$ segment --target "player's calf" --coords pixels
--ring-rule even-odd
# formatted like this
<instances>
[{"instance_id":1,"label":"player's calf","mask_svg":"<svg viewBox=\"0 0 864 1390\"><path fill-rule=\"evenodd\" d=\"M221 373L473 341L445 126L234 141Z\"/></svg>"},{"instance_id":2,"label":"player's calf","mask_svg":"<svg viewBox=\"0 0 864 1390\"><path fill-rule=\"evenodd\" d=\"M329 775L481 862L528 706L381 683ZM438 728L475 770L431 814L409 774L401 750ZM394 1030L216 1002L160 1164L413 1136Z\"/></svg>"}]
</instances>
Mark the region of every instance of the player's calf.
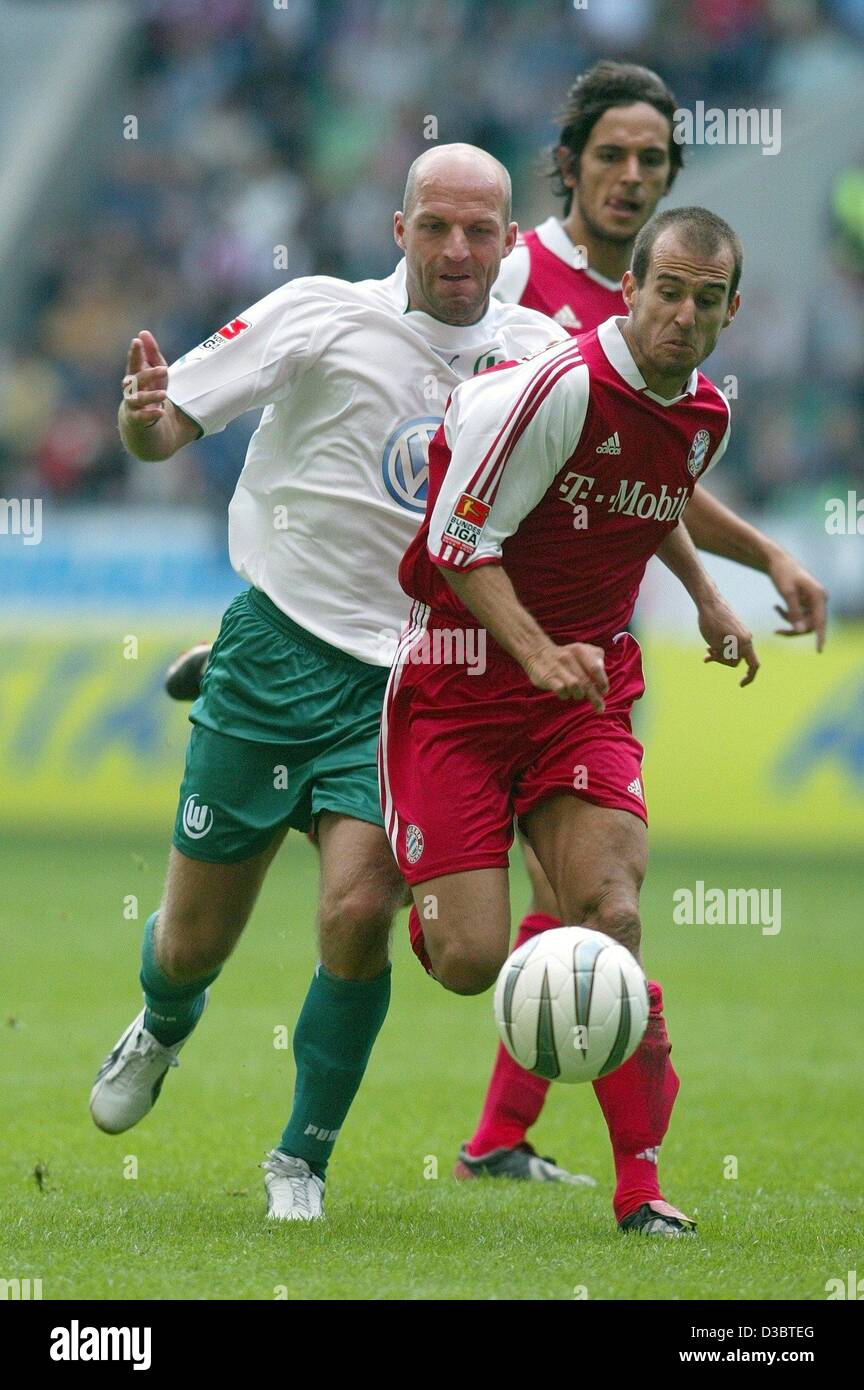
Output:
<instances>
[{"instance_id":1,"label":"player's calf","mask_svg":"<svg viewBox=\"0 0 864 1390\"><path fill-rule=\"evenodd\" d=\"M188 985L220 969L230 952L215 948L212 942L184 935L181 928L161 935L158 948L158 963L166 978L176 985Z\"/></svg>"},{"instance_id":2,"label":"player's calf","mask_svg":"<svg viewBox=\"0 0 864 1390\"><path fill-rule=\"evenodd\" d=\"M171 850L166 888L153 941L158 966L168 980L175 985L188 984L219 970L231 954L248 920L270 863L284 837L284 831L276 834L266 850L248 859L224 863L192 859L175 847Z\"/></svg>"}]
</instances>

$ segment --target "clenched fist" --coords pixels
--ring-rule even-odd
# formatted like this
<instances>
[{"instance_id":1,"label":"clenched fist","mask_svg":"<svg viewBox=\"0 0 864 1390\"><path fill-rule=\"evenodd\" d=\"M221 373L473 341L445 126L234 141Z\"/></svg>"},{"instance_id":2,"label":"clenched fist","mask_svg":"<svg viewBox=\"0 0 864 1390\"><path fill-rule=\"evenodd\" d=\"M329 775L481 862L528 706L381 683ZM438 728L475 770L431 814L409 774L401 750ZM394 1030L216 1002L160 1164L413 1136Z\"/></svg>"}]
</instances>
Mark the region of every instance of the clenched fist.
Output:
<instances>
[{"instance_id":1,"label":"clenched fist","mask_svg":"<svg viewBox=\"0 0 864 1390\"><path fill-rule=\"evenodd\" d=\"M603 696L608 692L609 685L605 670L603 649L589 644L576 642L560 646L551 644L536 655L525 659L524 667L533 685L540 689L552 691L561 699L588 700L597 711L602 713L604 708Z\"/></svg>"}]
</instances>

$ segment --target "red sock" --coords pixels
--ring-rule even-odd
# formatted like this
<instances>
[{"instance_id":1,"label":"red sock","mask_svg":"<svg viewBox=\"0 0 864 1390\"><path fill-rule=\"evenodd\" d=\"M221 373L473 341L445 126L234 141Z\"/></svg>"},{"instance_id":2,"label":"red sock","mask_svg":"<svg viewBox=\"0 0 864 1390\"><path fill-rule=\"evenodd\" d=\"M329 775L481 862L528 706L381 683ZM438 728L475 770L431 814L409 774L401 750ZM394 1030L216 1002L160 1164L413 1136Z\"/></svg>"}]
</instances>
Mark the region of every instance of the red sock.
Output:
<instances>
[{"instance_id":1,"label":"red sock","mask_svg":"<svg viewBox=\"0 0 864 1390\"><path fill-rule=\"evenodd\" d=\"M545 1079L528 1072L512 1059L503 1044L499 1044L497 1055L478 1128L467 1146L469 1153L476 1158L501 1147L515 1147L525 1140L526 1131L535 1123L541 1112L550 1083ZM561 926L560 920L542 913L532 913L523 918L513 949L515 950L540 932Z\"/></svg>"},{"instance_id":2,"label":"red sock","mask_svg":"<svg viewBox=\"0 0 864 1390\"><path fill-rule=\"evenodd\" d=\"M435 978L430 959L426 950L423 930L416 907L411 905L408 923L411 947L424 969L433 979Z\"/></svg>"},{"instance_id":3,"label":"red sock","mask_svg":"<svg viewBox=\"0 0 864 1390\"><path fill-rule=\"evenodd\" d=\"M663 1202L658 1180L657 1150L666 1132L680 1083L669 1058L671 1048L662 1012L663 1004L661 987L655 982L648 982L649 1016L645 1034L634 1054L618 1069L592 1083L609 1129L616 1171L616 1188L613 1204L616 1220L620 1221L646 1202L660 1203L672 1213L676 1210Z\"/></svg>"}]
</instances>

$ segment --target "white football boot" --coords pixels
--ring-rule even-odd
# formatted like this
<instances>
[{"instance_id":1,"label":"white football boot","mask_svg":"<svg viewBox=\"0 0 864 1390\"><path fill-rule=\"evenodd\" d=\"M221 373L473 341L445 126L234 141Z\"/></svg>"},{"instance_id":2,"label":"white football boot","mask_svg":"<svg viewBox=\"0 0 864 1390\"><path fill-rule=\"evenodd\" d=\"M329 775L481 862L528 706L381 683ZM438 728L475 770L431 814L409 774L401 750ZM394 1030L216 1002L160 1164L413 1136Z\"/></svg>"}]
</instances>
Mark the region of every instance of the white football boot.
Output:
<instances>
[{"instance_id":1,"label":"white football boot","mask_svg":"<svg viewBox=\"0 0 864 1390\"><path fill-rule=\"evenodd\" d=\"M273 1149L260 1166L264 1169L268 1201L267 1219L276 1220L299 1220L310 1221L324 1218L323 1201L325 1181L312 1172L306 1161Z\"/></svg>"},{"instance_id":2,"label":"white football boot","mask_svg":"<svg viewBox=\"0 0 864 1390\"><path fill-rule=\"evenodd\" d=\"M159 1095L168 1070L179 1065L178 1055L191 1033L171 1046L162 1045L144 1026L145 1010L141 1010L102 1064L91 1092L89 1104L94 1123L103 1131L114 1134L120 1133L136 1125L153 1107ZM203 996L205 1009L209 998L208 989Z\"/></svg>"}]
</instances>

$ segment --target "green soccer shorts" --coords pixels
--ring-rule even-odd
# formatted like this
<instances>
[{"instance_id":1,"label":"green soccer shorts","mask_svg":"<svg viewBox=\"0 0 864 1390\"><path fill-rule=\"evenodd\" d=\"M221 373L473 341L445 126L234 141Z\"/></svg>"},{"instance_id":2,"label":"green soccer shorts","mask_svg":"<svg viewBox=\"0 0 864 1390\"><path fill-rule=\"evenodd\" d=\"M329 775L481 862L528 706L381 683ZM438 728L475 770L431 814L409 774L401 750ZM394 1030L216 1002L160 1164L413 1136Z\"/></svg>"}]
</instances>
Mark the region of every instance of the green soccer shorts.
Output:
<instances>
[{"instance_id":1,"label":"green soccer shorts","mask_svg":"<svg viewBox=\"0 0 864 1390\"><path fill-rule=\"evenodd\" d=\"M287 827L306 832L321 812L331 810L383 827L377 775L377 745L388 669L372 666L330 646L290 620L259 590L251 589L238 596L227 609L205 671L201 694L189 713L194 727L190 736L173 837L175 847L190 858L221 863L242 861L264 851L278 831Z\"/></svg>"}]
</instances>

